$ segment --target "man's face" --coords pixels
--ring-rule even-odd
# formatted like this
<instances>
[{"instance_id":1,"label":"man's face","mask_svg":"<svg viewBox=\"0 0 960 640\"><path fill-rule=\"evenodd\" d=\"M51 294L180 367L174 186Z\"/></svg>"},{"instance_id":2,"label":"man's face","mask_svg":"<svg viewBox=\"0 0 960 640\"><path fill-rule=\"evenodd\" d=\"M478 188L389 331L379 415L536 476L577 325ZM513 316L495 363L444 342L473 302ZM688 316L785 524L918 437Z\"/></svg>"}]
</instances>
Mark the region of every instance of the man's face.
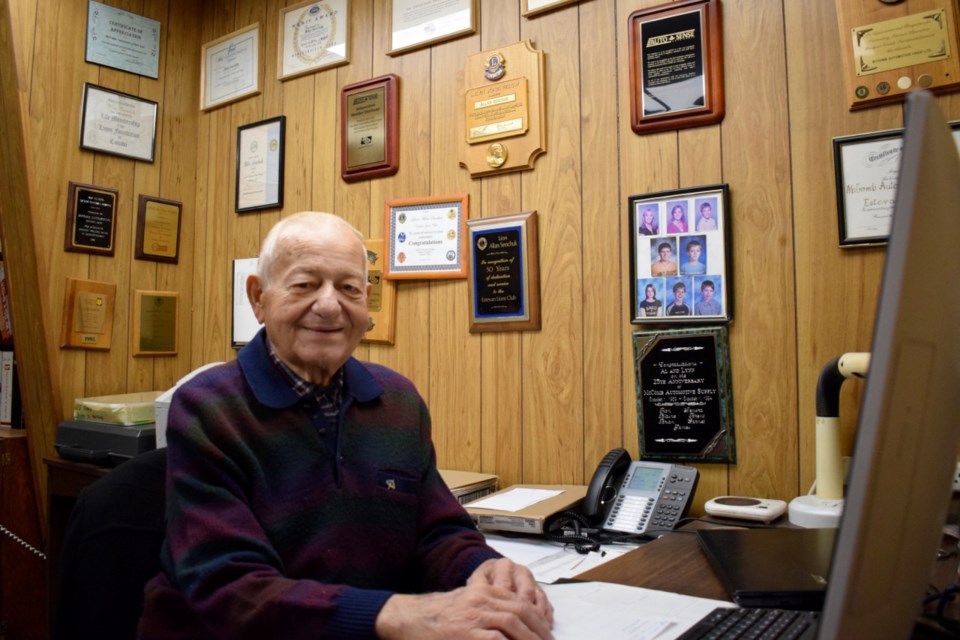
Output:
<instances>
[{"instance_id":1,"label":"man's face","mask_svg":"<svg viewBox=\"0 0 960 640\"><path fill-rule=\"evenodd\" d=\"M711 300L714 293L714 289L708 286L704 286L701 290L702 297L705 302Z\"/></svg>"},{"instance_id":2,"label":"man's face","mask_svg":"<svg viewBox=\"0 0 960 640\"><path fill-rule=\"evenodd\" d=\"M686 291L684 287L678 287L674 292L677 303L682 303L685 296Z\"/></svg>"},{"instance_id":3,"label":"man's face","mask_svg":"<svg viewBox=\"0 0 960 640\"><path fill-rule=\"evenodd\" d=\"M689 245L687 251L691 262L698 262L701 254L701 247L698 245Z\"/></svg>"},{"instance_id":4,"label":"man's face","mask_svg":"<svg viewBox=\"0 0 960 640\"><path fill-rule=\"evenodd\" d=\"M277 355L300 376L309 381L325 386L348 359L361 340L367 328L368 318L367 302L370 286L365 278L365 250L359 238L345 225L330 223L299 232L280 240L275 261L269 271L269 286L264 291L258 278L252 275L248 283L248 294L258 321L264 323L268 337Z\"/></svg>"},{"instance_id":5,"label":"man's face","mask_svg":"<svg viewBox=\"0 0 960 640\"><path fill-rule=\"evenodd\" d=\"M672 249L668 246L659 249L660 260L663 262L669 261L672 253Z\"/></svg>"}]
</instances>

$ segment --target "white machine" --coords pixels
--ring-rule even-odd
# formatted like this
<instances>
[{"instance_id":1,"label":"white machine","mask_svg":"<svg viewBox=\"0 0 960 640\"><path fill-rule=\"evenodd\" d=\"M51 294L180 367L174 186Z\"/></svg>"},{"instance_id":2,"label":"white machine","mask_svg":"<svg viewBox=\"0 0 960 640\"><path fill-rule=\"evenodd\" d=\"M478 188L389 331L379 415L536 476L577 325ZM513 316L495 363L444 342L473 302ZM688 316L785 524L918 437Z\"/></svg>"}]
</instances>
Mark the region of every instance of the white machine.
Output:
<instances>
[{"instance_id":1,"label":"white machine","mask_svg":"<svg viewBox=\"0 0 960 640\"><path fill-rule=\"evenodd\" d=\"M797 497L789 503L788 517L791 524L807 528L838 527L843 507L844 466L841 446L839 414L840 392L843 382L850 377L864 378L867 373L870 360L870 352L850 352L832 360L822 369L817 385L816 398L816 429L815 433L816 465L815 493Z\"/></svg>"},{"instance_id":2,"label":"white machine","mask_svg":"<svg viewBox=\"0 0 960 640\"><path fill-rule=\"evenodd\" d=\"M213 362L201 366L188 373L176 382L174 386L162 393L155 401L155 420L156 448L166 447L166 431L168 415L172 397L177 388L201 372L218 365L223 364L223 362Z\"/></svg>"}]
</instances>

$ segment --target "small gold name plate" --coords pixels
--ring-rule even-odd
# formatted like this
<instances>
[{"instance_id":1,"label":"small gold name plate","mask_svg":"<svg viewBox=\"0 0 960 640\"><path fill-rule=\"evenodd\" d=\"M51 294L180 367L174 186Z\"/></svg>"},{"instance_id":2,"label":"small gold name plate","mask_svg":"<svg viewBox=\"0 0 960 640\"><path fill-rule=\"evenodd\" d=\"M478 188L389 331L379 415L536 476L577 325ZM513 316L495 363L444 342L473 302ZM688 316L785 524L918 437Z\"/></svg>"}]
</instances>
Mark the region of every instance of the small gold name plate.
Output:
<instances>
[{"instance_id":1,"label":"small gold name plate","mask_svg":"<svg viewBox=\"0 0 960 640\"><path fill-rule=\"evenodd\" d=\"M525 134L529 126L527 90L527 78L519 78L514 80L469 89L466 93L466 106L467 140L471 144Z\"/></svg>"},{"instance_id":2,"label":"small gold name plate","mask_svg":"<svg viewBox=\"0 0 960 640\"><path fill-rule=\"evenodd\" d=\"M950 42L946 28L946 12L941 9L854 28L852 34L857 75L861 76L949 58L951 54Z\"/></svg>"}]
</instances>

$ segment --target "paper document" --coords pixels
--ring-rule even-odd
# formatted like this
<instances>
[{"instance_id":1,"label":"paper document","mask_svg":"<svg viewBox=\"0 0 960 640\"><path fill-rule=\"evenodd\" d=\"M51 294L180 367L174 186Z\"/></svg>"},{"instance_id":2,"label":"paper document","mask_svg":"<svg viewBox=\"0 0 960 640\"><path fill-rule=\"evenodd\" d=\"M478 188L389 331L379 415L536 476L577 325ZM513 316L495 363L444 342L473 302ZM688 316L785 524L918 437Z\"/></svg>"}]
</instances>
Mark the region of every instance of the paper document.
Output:
<instances>
[{"instance_id":1,"label":"paper document","mask_svg":"<svg viewBox=\"0 0 960 640\"><path fill-rule=\"evenodd\" d=\"M487 544L506 557L529 568L538 582L545 584L551 584L561 579L570 578L611 560L637 547L637 545L613 544L602 545L600 552L592 551L587 554L580 554L571 547L558 542L552 542L542 537L507 537L487 532L485 536Z\"/></svg>"},{"instance_id":2,"label":"paper document","mask_svg":"<svg viewBox=\"0 0 960 640\"><path fill-rule=\"evenodd\" d=\"M554 627L552 632L556 640L581 640L585 638L602 638L606 640L668 640L676 638L711 611L720 606L734 607L731 602L686 596L668 592L597 582L542 585L554 609Z\"/></svg>"},{"instance_id":3,"label":"paper document","mask_svg":"<svg viewBox=\"0 0 960 640\"><path fill-rule=\"evenodd\" d=\"M517 512L535 504L562 494L563 490L538 489L517 487L469 503L469 507L504 511L509 512Z\"/></svg>"}]
</instances>

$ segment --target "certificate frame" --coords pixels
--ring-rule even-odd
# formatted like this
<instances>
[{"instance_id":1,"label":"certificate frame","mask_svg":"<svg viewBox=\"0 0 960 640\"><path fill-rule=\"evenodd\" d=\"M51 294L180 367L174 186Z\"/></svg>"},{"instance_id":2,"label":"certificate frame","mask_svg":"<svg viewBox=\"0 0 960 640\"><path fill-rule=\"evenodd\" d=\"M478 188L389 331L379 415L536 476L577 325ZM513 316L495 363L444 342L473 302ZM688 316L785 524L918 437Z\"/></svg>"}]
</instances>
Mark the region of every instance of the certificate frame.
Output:
<instances>
[{"instance_id":1,"label":"certificate frame","mask_svg":"<svg viewBox=\"0 0 960 640\"><path fill-rule=\"evenodd\" d=\"M631 123L634 133L642 134L715 124L721 122L725 114L724 93L722 28L719 0L682 0L635 11L628 17ZM665 56L662 47L672 47L673 53ZM685 68L670 70L670 65Z\"/></svg>"},{"instance_id":2,"label":"certificate frame","mask_svg":"<svg viewBox=\"0 0 960 640\"><path fill-rule=\"evenodd\" d=\"M119 193L116 189L70 181L68 187L68 196L64 251L86 253L108 256L113 256L115 251L117 198Z\"/></svg>"},{"instance_id":3,"label":"certificate frame","mask_svg":"<svg viewBox=\"0 0 960 640\"><path fill-rule=\"evenodd\" d=\"M521 9L522 16L529 18L572 4L580 2L580 0L522 0Z\"/></svg>"},{"instance_id":4,"label":"certificate frame","mask_svg":"<svg viewBox=\"0 0 960 640\"><path fill-rule=\"evenodd\" d=\"M157 20L92 0L88 0L85 61L155 79L159 78L159 55L161 23Z\"/></svg>"},{"instance_id":5,"label":"certificate frame","mask_svg":"<svg viewBox=\"0 0 960 640\"><path fill-rule=\"evenodd\" d=\"M65 283L60 346L64 348L78 348L96 350L107 350L111 348L113 327L116 303L116 284L68 277Z\"/></svg>"},{"instance_id":6,"label":"certificate frame","mask_svg":"<svg viewBox=\"0 0 960 640\"><path fill-rule=\"evenodd\" d=\"M389 46L387 54L393 56L474 33L477 29L478 0L454 0L454 10L445 14L437 14L435 10L445 8L437 5L448 5L452 3L448 0L389 0ZM408 20L398 20L398 16L402 16L405 11L416 8L416 15ZM421 16L432 8L434 12L425 19Z\"/></svg>"},{"instance_id":7,"label":"certificate frame","mask_svg":"<svg viewBox=\"0 0 960 640\"><path fill-rule=\"evenodd\" d=\"M282 207L284 194L285 116L281 115L238 127L237 138L235 199L235 211L239 213Z\"/></svg>"},{"instance_id":8,"label":"certificate frame","mask_svg":"<svg viewBox=\"0 0 960 640\"><path fill-rule=\"evenodd\" d=\"M385 201L385 221L384 225L387 259L384 265L384 276L388 279L454 279L467 277L467 220L469 216L469 194L436 196Z\"/></svg>"},{"instance_id":9,"label":"certificate frame","mask_svg":"<svg viewBox=\"0 0 960 640\"><path fill-rule=\"evenodd\" d=\"M258 257L234 259L232 265L232 281L233 285L232 308L232 329L231 346L235 349L239 349L251 341L262 326L256 317L246 292L246 283L249 276L257 273Z\"/></svg>"},{"instance_id":10,"label":"certificate frame","mask_svg":"<svg viewBox=\"0 0 960 640\"><path fill-rule=\"evenodd\" d=\"M630 244L630 320L632 324L724 324L732 319L733 296L729 244L730 231L729 188L727 183L628 197L628 212ZM649 219L657 220L655 227L643 223Z\"/></svg>"},{"instance_id":11,"label":"certificate frame","mask_svg":"<svg viewBox=\"0 0 960 640\"><path fill-rule=\"evenodd\" d=\"M84 83L81 112L80 145L81 149L153 163L155 156L157 102L89 83Z\"/></svg>"},{"instance_id":12,"label":"certificate frame","mask_svg":"<svg viewBox=\"0 0 960 640\"><path fill-rule=\"evenodd\" d=\"M201 68L200 107L201 111L208 111L260 93L261 60L260 49L260 23L256 22L202 45L201 50Z\"/></svg>"},{"instance_id":13,"label":"certificate frame","mask_svg":"<svg viewBox=\"0 0 960 640\"><path fill-rule=\"evenodd\" d=\"M181 202L141 194L138 199L137 228L135 246L135 259L177 264L179 259L182 206Z\"/></svg>"},{"instance_id":14,"label":"certificate frame","mask_svg":"<svg viewBox=\"0 0 960 640\"><path fill-rule=\"evenodd\" d=\"M537 211L528 212L466 221L468 226L469 266L471 289L470 302L470 333L535 330L541 329Z\"/></svg>"},{"instance_id":15,"label":"certificate frame","mask_svg":"<svg viewBox=\"0 0 960 640\"><path fill-rule=\"evenodd\" d=\"M167 356L176 355L178 350L179 292L136 290L134 294L132 324L133 331L132 335L131 350L133 356Z\"/></svg>"},{"instance_id":16,"label":"certificate frame","mask_svg":"<svg viewBox=\"0 0 960 640\"><path fill-rule=\"evenodd\" d=\"M278 43L277 78L282 81L298 77L324 69L339 66L349 62L349 35L350 29L349 0L309 0L280 9L278 25L279 32Z\"/></svg>"},{"instance_id":17,"label":"certificate frame","mask_svg":"<svg viewBox=\"0 0 960 640\"><path fill-rule=\"evenodd\" d=\"M388 176L397 173L399 166L399 150L398 146L399 128L399 79L394 73L347 85L341 91L340 143L341 147L341 176L344 181L349 182Z\"/></svg>"}]
</instances>

